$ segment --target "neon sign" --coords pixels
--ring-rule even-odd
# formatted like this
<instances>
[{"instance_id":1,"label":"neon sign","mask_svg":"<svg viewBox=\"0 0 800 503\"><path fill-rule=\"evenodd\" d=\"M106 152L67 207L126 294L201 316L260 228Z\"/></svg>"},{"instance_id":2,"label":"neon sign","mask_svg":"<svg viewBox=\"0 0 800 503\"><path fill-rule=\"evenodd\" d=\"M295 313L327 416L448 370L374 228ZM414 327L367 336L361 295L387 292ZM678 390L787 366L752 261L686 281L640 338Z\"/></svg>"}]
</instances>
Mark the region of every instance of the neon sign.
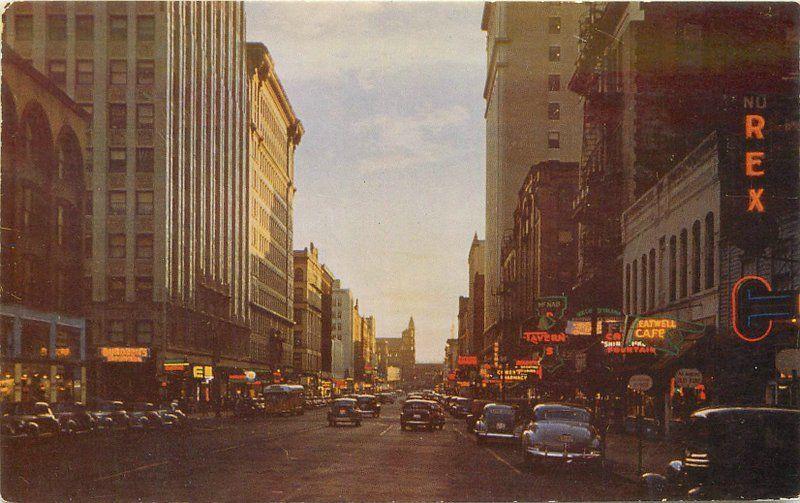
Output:
<instances>
[{"instance_id":1,"label":"neon sign","mask_svg":"<svg viewBox=\"0 0 800 503\"><path fill-rule=\"evenodd\" d=\"M664 317L649 317L641 316L635 318L628 331L625 345L630 347L642 345L650 347L657 351L672 355L678 355L685 340L704 334L705 326L701 324L686 322Z\"/></svg>"},{"instance_id":2,"label":"neon sign","mask_svg":"<svg viewBox=\"0 0 800 503\"><path fill-rule=\"evenodd\" d=\"M532 344L549 343L562 343L567 341L567 333L550 333L543 331L523 332L523 338Z\"/></svg>"},{"instance_id":3,"label":"neon sign","mask_svg":"<svg viewBox=\"0 0 800 503\"><path fill-rule=\"evenodd\" d=\"M764 277L749 275L741 278L734 284L731 293L731 320L733 330L739 338L747 342L757 342L767 337L772 332L774 320L792 319L797 316L800 309L800 302L797 291L773 292L770 284Z\"/></svg>"}]
</instances>

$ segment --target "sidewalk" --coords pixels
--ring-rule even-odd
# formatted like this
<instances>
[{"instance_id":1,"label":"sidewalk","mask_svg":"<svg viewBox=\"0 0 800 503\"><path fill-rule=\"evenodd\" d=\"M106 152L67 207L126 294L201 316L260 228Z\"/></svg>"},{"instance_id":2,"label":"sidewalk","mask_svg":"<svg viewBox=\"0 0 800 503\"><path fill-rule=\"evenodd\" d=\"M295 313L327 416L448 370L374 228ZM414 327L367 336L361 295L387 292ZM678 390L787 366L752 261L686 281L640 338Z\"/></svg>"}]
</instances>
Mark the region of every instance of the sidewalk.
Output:
<instances>
[{"instance_id":1,"label":"sidewalk","mask_svg":"<svg viewBox=\"0 0 800 503\"><path fill-rule=\"evenodd\" d=\"M635 435L615 433L608 433L606 440L606 461L613 472L625 478L638 482L640 477L637 473L638 463L638 441ZM642 444L642 473L654 472L663 474L666 467L669 462L676 459L681 459L682 455L681 446L677 443L664 440L651 440L643 439Z\"/></svg>"}]
</instances>

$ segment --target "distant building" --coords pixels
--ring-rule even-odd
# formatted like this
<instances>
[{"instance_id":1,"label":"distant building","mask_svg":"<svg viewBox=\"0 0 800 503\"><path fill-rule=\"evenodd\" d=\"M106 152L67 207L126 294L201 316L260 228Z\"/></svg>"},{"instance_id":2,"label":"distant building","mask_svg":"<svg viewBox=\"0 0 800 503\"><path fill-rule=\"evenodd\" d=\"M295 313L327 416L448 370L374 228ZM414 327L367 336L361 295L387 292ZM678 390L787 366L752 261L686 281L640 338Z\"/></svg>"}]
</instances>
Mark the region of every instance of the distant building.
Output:
<instances>
[{"instance_id":1,"label":"distant building","mask_svg":"<svg viewBox=\"0 0 800 503\"><path fill-rule=\"evenodd\" d=\"M444 362L446 370L451 371L456 370L458 367L457 360L458 362L458 349L459 343L458 339L448 339L446 342L445 351L445 355Z\"/></svg>"},{"instance_id":2,"label":"distant building","mask_svg":"<svg viewBox=\"0 0 800 503\"><path fill-rule=\"evenodd\" d=\"M323 270L318 258L318 250L312 242L308 248L294 251L294 318L295 322L294 333L294 370L295 374L309 377L318 375L321 368L322 308L322 282Z\"/></svg>"},{"instance_id":3,"label":"distant building","mask_svg":"<svg viewBox=\"0 0 800 503\"><path fill-rule=\"evenodd\" d=\"M459 353L465 350L466 345L472 329L472 325L469 313L469 303L470 299L467 297L459 296L457 333L458 349Z\"/></svg>"},{"instance_id":4,"label":"distant building","mask_svg":"<svg viewBox=\"0 0 800 503\"><path fill-rule=\"evenodd\" d=\"M578 47L578 20L584 8L581 4L564 2L486 2L480 27L487 35L487 67L484 91L486 130L486 232L485 253L484 328L487 338L482 347L490 347L500 336L501 248L504 236L511 234L518 192L530 166L545 161L577 162L580 158L582 118L579 96L569 91L567 84L574 68Z\"/></svg>"},{"instance_id":5,"label":"distant building","mask_svg":"<svg viewBox=\"0 0 800 503\"><path fill-rule=\"evenodd\" d=\"M413 317L411 317L407 328L402 333L401 339L400 362L401 371L404 376L403 379L407 376L412 375L414 370L414 366L416 363L415 340L416 335Z\"/></svg>"},{"instance_id":6,"label":"distant building","mask_svg":"<svg viewBox=\"0 0 800 503\"><path fill-rule=\"evenodd\" d=\"M484 341L485 263L485 241L479 239L475 232L468 256L469 291L466 316L465 347L459 346L459 352L464 355L474 355L479 357L485 352Z\"/></svg>"},{"instance_id":7,"label":"distant building","mask_svg":"<svg viewBox=\"0 0 800 503\"><path fill-rule=\"evenodd\" d=\"M342 359L342 349L341 341L337 339L333 336L333 289L334 277L330 270L323 264L321 277L322 303L321 342L321 370L330 376L332 375L333 361Z\"/></svg>"},{"instance_id":8,"label":"distant building","mask_svg":"<svg viewBox=\"0 0 800 503\"><path fill-rule=\"evenodd\" d=\"M332 353L332 372L335 378L353 378L354 372L353 354L354 334L354 319L355 301L350 290L342 287L341 280L337 279L333 281L332 304L332 339L338 340L342 348L341 359L337 358L335 353Z\"/></svg>"},{"instance_id":9,"label":"distant building","mask_svg":"<svg viewBox=\"0 0 800 503\"><path fill-rule=\"evenodd\" d=\"M251 322L250 357L255 365L270 369L290 369L293 365L293 258L292 254L294 181L294 154L303 134L303 127L294 112L275 70L275 65L267 48L262 43L247 43L248 119L249 220L250 288L250 316Z\"/></svg>"},{"instance_id":10,"label":"distant building","mask_svg":"<svg viewBox=\"0 0 800 503\"><path fill-rule=\"evenodd\" d=\"M0 258L0 338L3 342L0 401L86 401L88 360L85 310L78 286L84 279L84 214L92 209L85 207L84 153L87 145L90 115L52 81L8 47L4 45L2 56L2 170L0 175L2 246Z\"/></svg>"},{"instance_id":11,"label":"distant building","mask_svg":"<svg viewBox=\"0 0 800 503\"><path fill-rule=\"evenodd\" d=\"M388 379L388 373L390 368L396 368L400 374L402 371L403 339L399 337L394 338L377 338L376 343L379 350L379 354L382 360L379 364L379 369L384 369Z\"/></svg>"}]
</instances>

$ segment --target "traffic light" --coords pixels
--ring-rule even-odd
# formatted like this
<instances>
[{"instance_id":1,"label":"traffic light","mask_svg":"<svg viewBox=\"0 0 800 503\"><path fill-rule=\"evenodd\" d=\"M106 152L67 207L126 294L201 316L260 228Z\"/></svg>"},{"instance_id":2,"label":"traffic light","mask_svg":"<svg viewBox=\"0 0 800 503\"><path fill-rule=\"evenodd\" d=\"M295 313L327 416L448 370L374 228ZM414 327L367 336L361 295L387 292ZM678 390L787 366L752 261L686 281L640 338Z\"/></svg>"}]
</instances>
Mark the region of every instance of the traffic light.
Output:
<instances>
[{"instance_id":1,"label":"traffic light","mask_svg":"<svg viewBox=\"0 0 800 503\"><path fill-rule=\"evenodd\" d=\"M773 292L770 283L763 277L749 275L743 277L736 282L732 289L731 307L732 311L732 326L735 333L746 342L757 342L768 336L771 331L775 320L785 320L790 322L798 317L798 291Z\"/></svg>"}]
</instances>

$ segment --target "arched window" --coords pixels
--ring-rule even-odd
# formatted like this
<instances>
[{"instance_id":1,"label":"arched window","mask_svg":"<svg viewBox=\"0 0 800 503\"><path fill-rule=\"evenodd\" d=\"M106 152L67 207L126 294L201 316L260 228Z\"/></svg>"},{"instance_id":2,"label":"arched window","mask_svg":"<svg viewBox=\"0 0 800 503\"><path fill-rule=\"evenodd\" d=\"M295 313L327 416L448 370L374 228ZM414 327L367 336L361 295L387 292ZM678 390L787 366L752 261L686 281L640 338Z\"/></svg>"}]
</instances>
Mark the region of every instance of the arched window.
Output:
<instances>
[{"instance_id":1,"label":"arched window","mask_svg":"<svg viewBox=\"0 0 800 503\"><path fill-rule=\"evenodd\" d=\"M682 229L680 236L680 297L683 298L687 297L688 293L688 277L687 273L688 259L688 233L686 229Z\"/></svg>"},{"instance_id":2,"label":"arched window","mask_svg":"<svg viewBox=\"0 0 800 503\"><path fill-rule=\"evenodd\" d=\"M648 289L647 280L647 255L643 254L641 257L641 268L640 272L641 276L641 293L639 305L639 312L644 313L647 309L647 293Z\"/></svg>"},{"instance_id":3,"label":"arched window","mask_svg":"<svg viewBox=\"0 0 800 503\"><path fill-rule=\"evenodd\" d=\"M631 287L630 283L631 277L631 268L630 264L625 264L625 289L624 308L626 313L630 313L630 301Z\"/></svg>"},{"instance_id":4,"label":"arched window","mask_svg":"<svg viewBox=\"0 0 800 503\"><path fill-rule=\"evenodd\" d=\"M701 225L698 219L692 226L692 293L696 293L700 291L701 285L701 269L702 265L701 242Z\"/></svg>"},{"instance_id":5,"label":"arched window","mask_svg":"<svg viewBox=\"0 0 800 503\"><path fill-rule=\"evenodd\" d=\"M671 302L676 300L677 287L677 263L676 236L670 236L669 247L669 301Z\"/></svg>"},{"instance_id":6,"label":"arched window","mask_svg":"<svg viewBox=\"0 0 800 503\"><path fill-rule=\"evenodd\" d=\"M631 310L635 312L637 311L638 301L638 260L634 260L632 266L632 285L631 306Z\"/></svg>"},{"instance_id":7,"label":"arched window","mask_svg":"<svg viewBox=\"0 0 800 503\"><path fill-rule=\"evenodd\" d=\"M712 288L715 284L715 248L714 235L715 231L714 227L714 216L712 212L710 212L706 215L705 222L705 288Z\"/></svg>"},{"instance_id":8,"label":"arched window","mask_svg":"<svg viewBox=\"0 0 800 503\"><path fill-rule=\"evenodd\" d=\"M655 287L656 277L655 273L656 267L656 254L655 249L650 248L649 257L649 277L648 284L649 288L648 299L648 309L653 310L655 306L655 294L656 290Z\"/></svg>"},{"instance_id":9,"label":"arched window","mask_svg":"<svg viewBox=\"0 0 800 503\"><path fill-rule=\"evenodd\" d=\"M295 268L294 280L300 282L298 281L303 281L303 271L301 268L297 268L296 270Z\"/></svg>"}]
</instances>

